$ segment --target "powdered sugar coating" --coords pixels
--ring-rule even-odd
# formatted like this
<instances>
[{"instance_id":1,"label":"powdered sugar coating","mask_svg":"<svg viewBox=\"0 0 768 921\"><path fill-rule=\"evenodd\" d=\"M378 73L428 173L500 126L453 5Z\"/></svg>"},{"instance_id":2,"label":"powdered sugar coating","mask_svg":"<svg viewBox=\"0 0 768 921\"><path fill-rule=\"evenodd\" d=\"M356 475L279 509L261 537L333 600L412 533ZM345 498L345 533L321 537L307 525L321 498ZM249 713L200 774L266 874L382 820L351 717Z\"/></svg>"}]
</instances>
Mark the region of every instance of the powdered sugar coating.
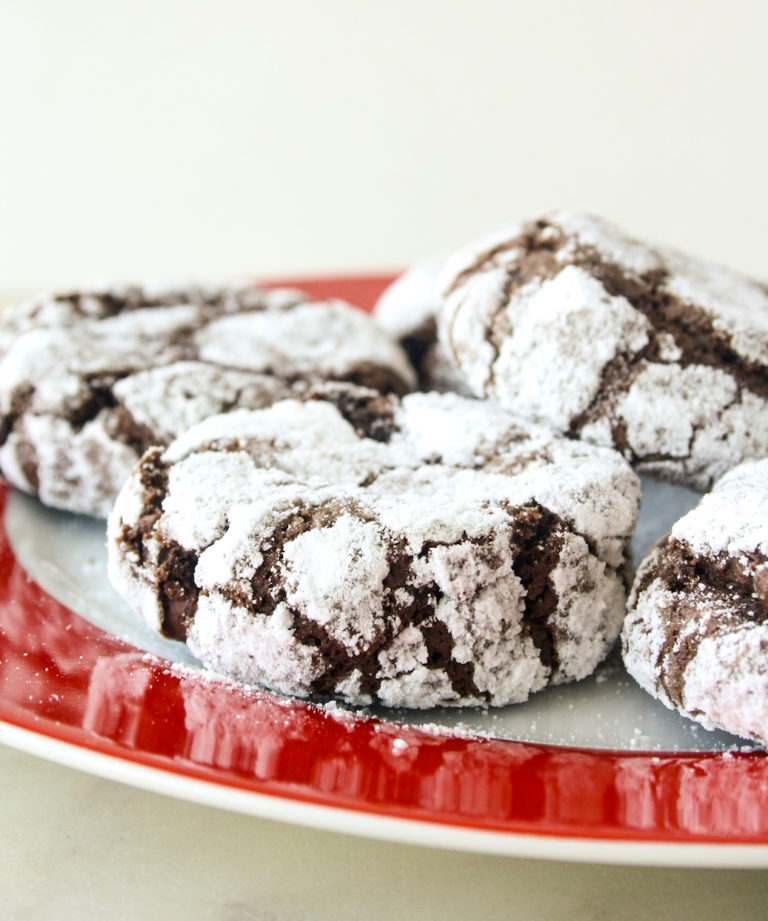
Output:
<instances>
[{"instance_id":1,"label":"powdered sugar coating","mask_svg":"<svg viewBox=\"0 0 768 921\"><path fill-rule=\"evenodd\" d=\"M495 399L511 410L593 443L616 446L640 471L704 490L739 461L768 454L768 289L759 283L663 247L653 247L634 240L606 221L587 215L560 212L496 233L449 259L442 281L444 296L437 315L439 337L475 394Z\"/></svg>"},{"instance_id":2,"label":"powdered sugar coating","mask_svg":"<svg viewBox=\"0 0 768 921\"><path fill-rule=\"evenodd\" d=\"M768 471L768 459L743 463L723 477L697 507L677 522L668 538L651 551L638 570L622 635L624 661L628 669L642 687L666 704L711 729L720 728L768 746Z\"/></svg>"},{"instance_id":3,"label":"powdered sugar coating","mask_svg":"<svg viewBox=\"0 0 768 921\"><path fill-rule=\"evenodd\" d=\"M355 704L380 703L407 707L501 705L522 700L548 684L581 678L592 671L616 638L624 612L624 570L639 500L639 483L625 462L614 452L563 439L492 406L452 394L414 393L400 400L346 385L329 385L303 398L279 402L270 408L212 417L188 431L164 452L150 450L122 489L109 522L109 568L114 585L154 627L183 638L207 666L233 678L297 696L335 696Z\"/></svg>"},{"instance_id":4,"label":"powdered sugar coating","mask_svg":"<svg viewBox=\"0 0 768 921\"><path fill-rule=\"evenodd\" d=\"M203 286L165 287L155 285L102 288L61 295L42 296L10 312L0 330L0 433L0 467L9 481L53 506L105 517L123 480L149 444L163 445L192 424L235 407L259 408L289 395L295 383L349 378L403 392L415 385L415 377L404 351L363 313L340 302L310 303L302 293L286 289L268 291L248 286Z\"/></svg>"},{"instance_id":5,"label":"powdered sugar coating","mask_svg":"<svg viewBox=\"0 0 768 921\"><path fill-rule=\"evenodd\" d=\"M568 431L571 420L587 410L601 389L603 368L619 353L641 350L649 341L649 324L623 297L611 297L596 279L579 267L567 266L552 279L524 286L518 293L515 307L514 334L501 340L491 371L494 375L493 396L506 406L525 406L531 418L554 425L559 431ZM532 377L527 373L530 366L546 369L547 373ZM485 391L490 383L487 377L482 385Z\"/></svg>"},{"instance_id":6,"label":"powdered sugar coating","mask_svg":"<svg viewBox=\"0 0 768 921\"><path fill-rule=\"evenodd\" d=\"M704 496L698 506L677 522L672 530L672 537L684 541L698 554L716 555L724 553L739 558L752 554L768 559L768 459L743 463L723 477L712 492Z\"/></svg>"}]
</instances>

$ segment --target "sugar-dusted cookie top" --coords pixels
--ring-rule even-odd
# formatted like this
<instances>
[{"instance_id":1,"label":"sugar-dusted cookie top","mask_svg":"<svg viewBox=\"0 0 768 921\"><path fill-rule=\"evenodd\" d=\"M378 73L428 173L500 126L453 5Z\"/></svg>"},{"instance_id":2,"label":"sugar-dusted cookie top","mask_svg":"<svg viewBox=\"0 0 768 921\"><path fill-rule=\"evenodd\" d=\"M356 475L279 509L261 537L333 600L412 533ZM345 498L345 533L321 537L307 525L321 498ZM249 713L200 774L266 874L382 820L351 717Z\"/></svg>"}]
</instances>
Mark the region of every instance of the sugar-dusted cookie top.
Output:
<instances>
[{"instance_id":1,"label":"sugar-dusted cookie top","mask_svg":"<svg viewBox=\"0 0 768 921\"><path fill-rule=\"evenodd\" d=\"M675 524L670 535L652 550L638 571L629 604L629 612L623 633L623 654L628 670L649 693L709 728L721 728L768 745L768 460L744 462L725 475L694 509Z\"/></svg>"},{"instance_id":2,"label":"sugar-dusted cookie top","mask_svg":"<svg viewBox=\"0 0 768 921\"><path fill-rule=\"evenodd\" d=\"M640 484L618 453L562 438L486 403L450 394L412 394L400 399L347 385L329 384L302 399L283 400L269 408L214 417L189 430L166 449L147 452L121 492L109 522L110 574L114 585L152 625L187 644L209 667L231 677L297 696L332 696L360 705L377 700L391 706L503 704L520 701L547 684L582 678L596 667L617 636L624 613L626 548L637 517Z\"/></svg>"},{"instance_id":3,"label":"sugar-dusted cookie top","mask_svg":"<svg viewBox=\"0 0 768 921\"><path fill-rule=\"evenodd\" d=\"M506 407L577 438L617 447L640 471L705 489L719 476L742 460L768 453L768 290L763 284L666 248L652 246L633 240L609 222L584 214L556 213L500 232L459 253L450 260L443 279L444 298L438 316L439 335L474 393L496 399Z\"/></svg>"},{"instance_id":4,"label":"sugar-dusted cookie top","mask_svg":"<svg viewBox=\"0 0 768 921\"><path fill-rule=\"evenodd\" d=\"M0 470L10 482L54 506L105 517L125 476L149 445L165 444L188 426L212 414L238 407L260 408L288 395L292 385L328 380L351 380L387 391L405 392L415 384L415 377L403 350L364 314L340 301L313 303L299 292L285 289L265 290L247 286L141 286L135 285L42 296L8 313L0 329Z\"/></svg>"}]
</instances>

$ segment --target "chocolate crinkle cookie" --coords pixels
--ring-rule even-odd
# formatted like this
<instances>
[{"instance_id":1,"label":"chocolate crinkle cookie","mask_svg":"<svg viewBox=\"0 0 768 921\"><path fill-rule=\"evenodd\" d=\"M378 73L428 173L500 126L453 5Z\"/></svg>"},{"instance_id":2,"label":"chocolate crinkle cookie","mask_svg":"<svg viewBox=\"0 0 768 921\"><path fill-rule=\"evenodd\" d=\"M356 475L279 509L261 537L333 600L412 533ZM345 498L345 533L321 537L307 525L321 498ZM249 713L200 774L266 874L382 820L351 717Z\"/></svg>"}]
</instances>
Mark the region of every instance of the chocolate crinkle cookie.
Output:
<instances>
[{"instance_id":1,"label":"chocolate crinkle cookie","mask_svg":"<svg viewBox=\"0 0 768 921\"><path fill-rule=\"evenodd\" d=\"M639 482L627 463L614 451L564 439L486 403L452 394L414 393L401 399L350 385L328 384L299 399L283 400L266 409L215 416L190 429L166 449L150 448L121 491L108 524L109 570L113 585L156 630L185 641L207 667L232 678L298 697L337 698L358 706L377 702L396 707L499 705L525 700L532 691L588 676L615 642L624 615L627 553L639 502Z\"/></svg>"},{"instance_id":2,"label":"chocolate crinkle cookie","mask_svg":"<svg viewBox=\"0 0 768 921\"><path fill-rule=\"evenodd\" d=\"M722 729L768 746L768 460L745 462L725 475L691 512L678 521L669 536L656 545L639 568L629 601L629 611L622 635L623 656L627 669L643 688L666 704L710 729Z\"/></svg>"},{"instance_id":3,"label":"chocolate crinkle cookie","mask_svg":"<svg viewBox=\"0 0 768 921\"><path fill-rule=\"evenodd\" d=\"M248 286L133 286L100 288L40 297L8 313L0 329L0 469L8 481L52 506L105 518L123 481L148 446L166 444L185 429L208 416L240 407L259 408L286 397L294 385L327 380L345 380L401 394L415 386L415 375L402 348L363 313L339 301L315 303L299 292L285 289L266 290Z\"/></svg>"},{"instance_id":4,"label":"chocolate crinkle cookie","mask_svg":"<svg viewBox=\"0 0 768 921\"><path fill-rule=\"evenodd\" d=\"M548 424L569 436L616 447L642 472L700 489L709 488L714 480L740 461L768 454L768 288L741 275L670 250L637 242L604 220L582 214L558 213L495 234L453 257L446 269L438 324L439 336L474 393L490 397L513 411Z\"/></svg>"}]
</instances>

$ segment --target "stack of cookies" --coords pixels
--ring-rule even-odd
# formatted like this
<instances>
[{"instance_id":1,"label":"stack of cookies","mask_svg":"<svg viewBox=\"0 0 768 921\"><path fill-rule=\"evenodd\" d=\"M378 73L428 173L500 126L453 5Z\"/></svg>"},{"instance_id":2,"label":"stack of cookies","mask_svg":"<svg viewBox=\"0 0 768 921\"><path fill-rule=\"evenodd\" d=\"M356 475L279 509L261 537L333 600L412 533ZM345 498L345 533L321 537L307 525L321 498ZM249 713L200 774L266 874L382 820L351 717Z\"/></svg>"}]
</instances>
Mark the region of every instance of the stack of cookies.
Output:
<instances>
[{"instance_id":1,"label":"stack of cookies","mask_svg":"<svg viewBox=\"0 0 768 921\"><path fill-rule=\"evenodd\" d=\"M729 271L632 240L608 223L585 215L555 214L496 234L440 263L420 268L420 294L405 307L395 288L384 294L373 319L341 302L311 302L297 291L222 286L105 288L40 298L9 313L0 332L0 466L7 481L58 508L108 518L109 570L114 586L158 631L187 643L206 666L234 679L299 697L414 708L512 704L549 685L583 679L601 662L622 632L626 666L646 690L704 724L768 743L766 511L768 436L768 289ZM651 553L633 580L629 550L640 501L640 473L712 491Z\"/></svg>"}]
</instances>

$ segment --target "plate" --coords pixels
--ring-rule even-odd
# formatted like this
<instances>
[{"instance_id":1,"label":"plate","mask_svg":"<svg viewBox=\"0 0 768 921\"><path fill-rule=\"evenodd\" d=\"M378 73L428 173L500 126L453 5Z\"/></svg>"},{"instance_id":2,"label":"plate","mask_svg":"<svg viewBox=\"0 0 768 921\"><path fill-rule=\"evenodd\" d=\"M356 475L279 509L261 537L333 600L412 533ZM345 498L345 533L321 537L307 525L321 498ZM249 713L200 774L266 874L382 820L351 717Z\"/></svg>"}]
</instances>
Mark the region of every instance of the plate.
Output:
<instances>
[{"instance_id":1,"label":"plate","mask_svg":"<svg viewBox=\"0 0 768 921\"><path fill-rule=\"evenodd\" d=\"M403 713L350 710L292 700L228 682L202 670L184 646L157 638L113 595L104 575L103 525L46 509L31 499L0 486L0 741L40 756L150 790L252 815L389 840L504 855L646 865L768 867L768 756L725 734L708 733L664 708L634 686L614 659L590 680L537 695L527 704L498 711ZM392 276L365 276L290 282L316 296L341 296L369 310ZM644 541L696 496L662 489L645 510Z\"/></svg>"}]
</instances>

